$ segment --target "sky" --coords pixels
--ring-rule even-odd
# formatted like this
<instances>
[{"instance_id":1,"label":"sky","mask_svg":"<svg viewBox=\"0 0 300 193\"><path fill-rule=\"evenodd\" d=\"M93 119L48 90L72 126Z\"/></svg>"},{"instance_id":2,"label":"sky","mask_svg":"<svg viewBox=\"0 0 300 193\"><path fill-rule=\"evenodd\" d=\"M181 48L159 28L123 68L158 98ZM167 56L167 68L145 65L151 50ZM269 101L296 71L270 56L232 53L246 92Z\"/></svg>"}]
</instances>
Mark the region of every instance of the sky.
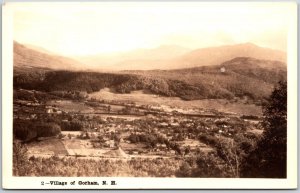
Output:
<instances>
[{"instance_id":1,"label":"sky","mask_svg":"<svg viewBox=\"0 0 300 193\"><path fill-rule=\"evenodd\" d=\"M105 2L101 3L39 3L16 4L12 6L14 11L13 30L14 39L20 43L34 45L65 56L78 56L127 51L140 48L154 48L163 45L177 45L192 49L250 42L262 46L285 51L287 43L289 4L277 3L266 4L232 3L197 3L193 2L187 3L173 3L169 2L161 3L152 3L146 2L142 3Z\"/></svg>"}]
</instances>

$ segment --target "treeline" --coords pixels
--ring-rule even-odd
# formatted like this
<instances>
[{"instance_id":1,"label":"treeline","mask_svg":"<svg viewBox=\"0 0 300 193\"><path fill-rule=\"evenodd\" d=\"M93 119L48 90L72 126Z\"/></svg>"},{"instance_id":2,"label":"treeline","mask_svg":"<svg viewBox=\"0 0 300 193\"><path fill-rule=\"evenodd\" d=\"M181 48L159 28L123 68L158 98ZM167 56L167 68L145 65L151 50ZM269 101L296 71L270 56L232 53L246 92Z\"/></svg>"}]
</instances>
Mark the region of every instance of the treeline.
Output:
<instances>
[{"instance_id":1,"label":"treeline","mask_svg":"<svg viewBox=\"0 0 300 193\"><path fill-rule=\"evenodd\" d=\"M54 95L62 97L70 97L67 92L85 92L90 93L99 91L105 87L113 88L117 93L129 93L132 91L145 89L150 91L155 94L166 96L176 96L188 100L206 98L205 93L200 89L198 87L192 86L181 81L162 79L149 78L130 74L114 74L106 73L84 72L57 71L53 71L43 74L38 74L36 73L31 75L27 74L20 74L14 77L14 88L32 89L46 92L50 92Z\"/></svg>"},{"instance_id":2,"label":"treeline","mask_svg":"<svg viewBox=\"0 0 300 193\"><path fill-rule=\"evenodd\" d=\"M59 125L53 122L43 122L31 120L32 121L18 119L14 119L13 124L13 133L16 138L25 141L29 141L35 139L39 137L48 137L55 136L61 133L61 129Z\"/></svg>"},{"instance_id":3,"label":"treeline","mask_svg":"<svg viewBox=\"0 0 300 193\"><path fill-rule=\"evenodd\" d=\"M18 89L14 89L13 92L13 99L15 100L19 100L36 101L43 101L43 102L51 100L55 100L60 99L60 97L56 95L49 93L37 91L31 91Z\"/></svg>"},{"instance_id":4,"label":"treeline","mask_svg":"<svg viewBox=\"0 0 300 193\"><path fill-rule=\"evenodd\" d=\"M62 130L65 131L81 131L85 130L82 128L84 128L83 124L79 121L70 121L64 122L62 121L60 122Z\"/></svg>"}]
</instances>

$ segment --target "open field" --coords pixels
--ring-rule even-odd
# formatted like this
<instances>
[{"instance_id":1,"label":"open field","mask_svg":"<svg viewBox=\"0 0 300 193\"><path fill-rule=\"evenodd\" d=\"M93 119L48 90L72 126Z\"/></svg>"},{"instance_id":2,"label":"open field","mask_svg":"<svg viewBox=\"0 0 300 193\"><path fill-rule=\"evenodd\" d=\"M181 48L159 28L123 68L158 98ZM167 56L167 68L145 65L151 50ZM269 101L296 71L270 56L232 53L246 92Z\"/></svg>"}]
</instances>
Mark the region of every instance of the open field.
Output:
<instances>
[{"instance_id":1,"label":"open field","mask_svg":"<svg viewBox=\"0 0 300 193\"><path fill-rule=\"evenodd\" d=\"M77 112L86 113L90 113L94 112L93 108L90 107L86 105L82 102L75 102L68 100L52 100L47 102L47 105L50 105L55 106L62 110L66 112Z\"/></svg>"},{"instance_id":2,"label":"open field","mask_svg":"<svg viewBox=\"0 0 300 193\"><path fill-rule=\"evenodd\" d=\"M120 143L120 145L124 151L142 151L145 147L146 149L146 145L145 145L141 143L136 143L134 144L130 143L126 143L122 142L124 143Z\"/></svg>"},{"instance_id":3,"label":"open field","mask_svg":"<svg viewBox=\"0 0 300 193\"><path fill-rule=\"evenodd\" d=\"M168 158L170 157L142 154L129 155L124 151L133 151L140 152L145 151L146 146L143 144L135 144L121 143L120 148L114 149L116 148L93 148L89 140L71 139L67 139L61 140L53 138L54 139L50 139L38 142L31 143L27 146L29 155L37 157L43 157L47 158L56 155L54 156L62 157L66 156L71 157L76 157L80 159L92 159L96 160L101 159L133 159L138 158L145 159Z\"/></svg>"},{"instance_id":4,"label":"open field","mask_svg":"<svg viewBox=\"0 0 300 193\"><path fill-rule=\"evenodd\" d=\"M101 100L113 100L126 102L130 101L134 102L139 105L155 105L160 106L161 104L173 107L178 107L184 109L191 109L195 108L208 109L216 109L221 112L234 113L244 115L256 115L260 116L262 114L261 107L253 104L245 104L241 101L234 102L224 99L208 99L187 101L183 100L178 97L165 97L153 94L149 94L142 91L134 91L129 94L120 94L112 92L107 88L99 90L101 91L89 94L89 98L95 98Z\"/></svg>"},{"instance_id":5,"label":"open field","mask_svg":"<svg viewBox=\"0 0 300 193\"><path fill-rule=\"evenodd\" d=\"M32 155L67 155L68 153L68 152L63 143L60 139L52 138L53 139L48 139L46 140L33 142L28 144L27 147L29 150L29 154Z\"/></svg>"},{"instance_id":6,"label":"open field","mask_svg":"<svg viewBox=\"0 0 300 193\"><path fill-rule=\"evenodd\" d=\"M90 158L91 159L94 157L99 157L114 158L112 157L119 158L124 158L128 156L121 150L117 150L109 148L93 148L90 141L89 140L71 139L65 139L61 140L59 139L53 138L51 139L44 140L42 141L29 143L27 147L29 151L29 155L32 155L40 157L49 157L54 155L59 156L72 156L77 157L77 156Z\"/></svg>"}]
</instances>

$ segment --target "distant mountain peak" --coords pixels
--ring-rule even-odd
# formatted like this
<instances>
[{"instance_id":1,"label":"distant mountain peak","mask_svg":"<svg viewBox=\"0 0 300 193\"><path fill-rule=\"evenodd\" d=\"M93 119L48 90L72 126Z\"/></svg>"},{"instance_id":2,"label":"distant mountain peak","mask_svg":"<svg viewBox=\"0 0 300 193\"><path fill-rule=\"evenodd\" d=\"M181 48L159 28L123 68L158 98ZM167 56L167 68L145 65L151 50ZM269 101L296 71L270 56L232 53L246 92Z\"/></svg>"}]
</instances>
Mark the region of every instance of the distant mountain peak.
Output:
<instances>
[{"instance_id":1,"label":"distant mountain peak","mask_svg":"<svg viewBox=\"0 0 300 193\"><path fill-rule=\"evenodd\" d=\"M245 59L248 58L253 58L265 60L273 60L283 62L285 63L287 57L285 52L277 50L261 47L249 42L247 43L232 45L228 45L215 47L203 48L195 50L186 54L173 63L173 66L177 68L184 68L201 66L205 66L218 65L226 61L232 60L232 59L240 57Z\"/></svg>"}]
</instances>

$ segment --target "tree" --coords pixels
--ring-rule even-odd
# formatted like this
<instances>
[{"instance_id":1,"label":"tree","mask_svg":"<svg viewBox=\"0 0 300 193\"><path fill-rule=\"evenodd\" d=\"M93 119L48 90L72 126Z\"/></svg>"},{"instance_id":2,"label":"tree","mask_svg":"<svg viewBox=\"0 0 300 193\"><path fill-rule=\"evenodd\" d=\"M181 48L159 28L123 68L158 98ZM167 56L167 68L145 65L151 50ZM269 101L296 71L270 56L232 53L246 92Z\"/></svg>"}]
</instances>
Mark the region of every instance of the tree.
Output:
<instances>
[{"instance_id":1,"label":"tree","mask_svg":"<svg viewBox=\"0 0 300 193\"><path fill-rule=\"evenodd\" d=\"M16 140L14 140L13 145L13 175L18 176L23 176L26 174L27 170L26 168L28 160L27 157L27 148L18 141Z\"/></svg>"},{"instance_id":2,"label":"tree","mask_svg":"<svg viewBox=\"0 0 300 193\"><path fill-rule=\"evenodd\" d=\"M38 137L38 133L34 126L34 123L31 122L26 120L22 120L16 119L13 123L13 130L14 136L18 139L25 141L29 141Z\"/></svg>"},{"instance_id":3,"label":"tree","mask_svg":"<svg viewBox=\"0 0 300 193\"><path fill-rule=\"evenodd\" d=\"M55 123L51 122L49 123L39 123L35 125L35 128L38 134L38 137L46 137L55 136L61 133L61 129L59 125Z\"/></svg>"},{"instance_id":4,"label":"tree","mask_svg":"<svg viewBox=\"0 0 300 193\"><path fill-rule=\"evenodd\" d=\"M263 111L264 117L261 125L265 128L261 138L257 144L256 148L251 152L243 165L241 173L242 177L253 177L276 178L286 178L286 166L287 138L287 82L280 81L274 90L269 98L267 103L263 107Z\"/></svg>"},{"instance_id":5,"label":"tree","mask_svg":"<svg viewBox=\"0 0 300 193\"><path fill-rule=\"evenodd\" d=\"M185 155L189 154L191 150L190 146L187 146L185 149L184 153Z\"/></svg>"},{"instance_id":6,"label":"tree","mask_svg":"<svg viewBox=\"0 0 300 193\"><path fill-rule=\"evenodd\" d=\"M197 155L198 156L190 157L186 158L178 170L177 170L175 175L178 177L205 177L210 178L215 177L213 178L224 177L235 177L232 173L227 164L225 164L223 160L217 155L216 156L216 152L206 153L199 151Z\"/></svg>"}]
</instances>

